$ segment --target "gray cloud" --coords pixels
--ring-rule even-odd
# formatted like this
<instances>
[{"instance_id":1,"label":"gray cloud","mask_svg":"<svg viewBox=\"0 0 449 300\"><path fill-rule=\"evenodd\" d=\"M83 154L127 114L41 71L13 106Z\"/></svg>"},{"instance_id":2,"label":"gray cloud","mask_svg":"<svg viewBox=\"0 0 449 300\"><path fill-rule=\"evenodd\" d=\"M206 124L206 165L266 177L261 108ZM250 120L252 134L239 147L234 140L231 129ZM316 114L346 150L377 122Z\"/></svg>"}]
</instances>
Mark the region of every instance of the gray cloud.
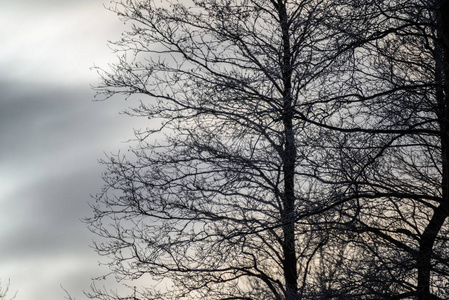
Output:
<instances>
[{"instance_id":1,"label":"gray cloud","mask_svg":"<svg viewBox=\"0 0 449 300\"><path fill-rule=\"evenodd\" d=\"M14 1L0 0L0 36L2 40L2 50L0 54L0 280L5 283L10 277L12 290L19 290L17 300L60 300L65 298L60 283L78 300L85 299L81 291L89 288L90 278L108 272L95 263L100 259L89 246L94 237L80 220L91 214L88 204L91 195L100 191L102 184L100 176L103 169L97 162L104 152L115 152L128 146L122 142L132 138L133 128L145 127L148 120L133 119L117 114L130 104L116 100L101 102L92 102L94 93L89 86L97 81L96 73L88 70L94 63L101 66L114 61L114 57L107 46L106 41L118 38L124 26L114 15L103 8L102 1L84 0L73 1L59 0L28 0Z\"/></svg>"},{"instance_id":2,"label":"gray cloud","mask_svg":"<svg viewBox=\"0 0 449 300\"><path fill-rule=\"evenodd\" d=\"M77 293L86 288L91 277L97 275L99 270L95 263L98 258L89 246L93 237L80 219L91 214L88 204L91 195L99 191L102 184L100 177L102 169L96 160L103 155L103 151L114 151L122 146L121 142L131 137L132 125L127 118L116 114L122 108L121 104L112 102L96 103L90 101L93 95L89 88L79 89L48 87L16 82L7 84L3 82L0 86L2 92L0 116L0 177L11 186L2 195L0 187L0 239L7 242L0 243L0 278L11 278L13 286L20 291L21 299L61 299L59 284L55 286L41 289L47 293L39 295L35 289L64 279L65 284ZM47 274L41 278L34 275L33 281L29 282L29 273L40 272ZM84 278L82 287L73 284Z\"/></svg>"}]
</instances>

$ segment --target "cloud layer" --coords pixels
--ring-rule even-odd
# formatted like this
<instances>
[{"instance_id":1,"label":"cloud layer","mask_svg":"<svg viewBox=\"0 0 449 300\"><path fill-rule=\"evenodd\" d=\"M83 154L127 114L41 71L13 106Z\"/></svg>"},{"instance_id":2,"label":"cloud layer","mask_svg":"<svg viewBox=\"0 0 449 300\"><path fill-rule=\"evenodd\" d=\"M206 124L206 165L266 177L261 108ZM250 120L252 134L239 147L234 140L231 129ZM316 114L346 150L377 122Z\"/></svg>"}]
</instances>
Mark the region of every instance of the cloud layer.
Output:
<instances>
[{"instance_id":1,"label":"cloud layer","mask_svg":"<svg viewBox=\"0 0 449 300\"><path fill-rule=\"evenodd\" d=\"M93 93L89 84L95 84L97 76L90 68L94 63L101 66L114 59L106 43L108 39L116 39L120 34L123 25L114 15L103 8L101 1L84 0L72 1L46 0L8 1L2 0L0 14L0 38L2 45L0 52L0 238L0 279L4 284L11 278L11 289L19 291L16 299L50 300L65 299L60 284L78 300L85 299L81 291L89 288L91 277L98 276L108 271L98 267L96 262L100 259L89 246L94 237L80 220L91 213L88 203L91 195L100 191L102 167L96 162L105 152L113 152L127 146L122 143L132 137L133 127L139 127L144 123L117 114L128 105L119 101L93 102Z\"/></svg>"}]
</instances>

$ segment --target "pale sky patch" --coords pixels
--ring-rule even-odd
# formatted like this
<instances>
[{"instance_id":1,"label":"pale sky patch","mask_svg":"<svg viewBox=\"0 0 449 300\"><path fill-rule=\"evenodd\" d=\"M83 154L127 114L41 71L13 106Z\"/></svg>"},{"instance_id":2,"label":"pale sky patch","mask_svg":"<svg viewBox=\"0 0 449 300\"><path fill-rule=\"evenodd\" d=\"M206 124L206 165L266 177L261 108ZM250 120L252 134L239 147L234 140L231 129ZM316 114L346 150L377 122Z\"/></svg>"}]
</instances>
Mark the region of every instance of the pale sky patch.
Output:
<instances>
[{"instance_id":1,"label":"pale sky patch","mask_svg":"<svg viewBox=\"0 0 449 300\"><path fill-rule=\"evenodd\" d=\"M101 175L104 168L97 163L107 153L127 149L126 141L133 138L133 128L144 128L149 121L119 115L120 111L134 104L115 99L104 102L93 102L94 92L90 87L99 81L96 72L89 69L94 65L107 68L107 64L115 61L115 56L108 47L107 40L118 40L124 28L123 22L103 7L103 2L96 0L80 0L76 1L60 0L0 0L0 223L0 281L6 284L10 278L12 291L19 291L16 300L63 300L64 296L63 286L78 300L86 299L82 291L88 289L92 277L107 273L107 269L98 267L97 261L102 259L89 247L94 237L80 220L92 214L87 202L92 202L90 195L100 192L102 186Z\"/></svg>"}]
</instances>

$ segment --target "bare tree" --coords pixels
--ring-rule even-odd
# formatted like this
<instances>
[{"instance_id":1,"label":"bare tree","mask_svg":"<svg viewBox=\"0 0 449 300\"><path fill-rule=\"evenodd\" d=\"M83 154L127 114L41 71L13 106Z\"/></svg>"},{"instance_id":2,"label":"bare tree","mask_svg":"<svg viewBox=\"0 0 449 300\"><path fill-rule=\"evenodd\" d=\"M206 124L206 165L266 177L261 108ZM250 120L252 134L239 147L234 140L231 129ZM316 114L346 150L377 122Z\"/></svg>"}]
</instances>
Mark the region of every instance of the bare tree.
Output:
<instances>
[{"instance_id":1,"label":"bare tree","mask_svg":"<svg viewBox=\"0 0 449 300\"><path fill-rule=\"evenodd\" d=\"M129 110L129 114L161 121L161 126L138 132L139 146L130 150L131 159L115 154L102 163L109 168L104 177L106 184L102 193L96 196L95 215L87 221L92 231L105 238L103 243L94 244L98 253L110 258L110 267L118 279L136 279L148 276L149 288L132 291L133 296L125 298L94 288L89 297L103 299L294 299L305 298L312 289L307 286L312 280L308 277L314 258L327 241L326 235L313 229L317 215L328 213L342 201L338 184L328 184L313 172L318 168L314 160L320 158L320 130L304 120L313 104L301 105L308 98L317 97L320 76L325 73L337 55L328 49L334 38L322 19L329 3L319 0L286 1L282 0L234 0L170 1L161 4L157 1L117 1L111 9L131 24L131 28L114 47L124 53L110 71L99 70L103 80L97 91L106 98L119 95L140 99L140 106ZM149 138L156 133L166 134L163 141L153 143ZM321 116L307 118L319 122Z\"/></svg>"},{"instance_id":2,"label":"bare tree","mask_svg":"<svg viewBox=\"0 0 449 300\"><path fill-rule=\"evenodd\" d=\"M447 244L449 205L449 108L447 79L449 75L449 23L444 17L449 9L448 0L388 1L334 1L216 0L164 3L134 0L116 2L112 9L133 26L114 47L123 54L111 71L99 70L103 80L97 91L106 98L118 95L140 100L140 105L127 113L160 121L162 126L138 132L139 145L128 156L116 155L102 162L109 168L104 177L106 184L94 207L95 215L88 220L90 229L106 239L95 247L100 254L110 257L110 268L119 279L134 279L149 276L154 285L148 289L133 289L131 297L125 298L94 287L91 297L102 299L181 299L185 298L226 299L446 299L449 272ZM153 143L149 137L160 137L164 134L163 141Z\"/></svg>"},{"instance_id":3,"label":"bare tree","mask_svg":"<svg viewBox=\"0 0 449 300\"><path fill-rule=\"evenodd\" d=\"M10 283L8 282L9 283L5 286L4 287L0 285L0 300L12 300L16 298L17 293L11 298L9 298L8 293L9 293ZM1 285L1 280L0 283Z\"/></svg>"},{"instance_id":4,"label":"bare tree","mask_svg":"<svg viewBox=\"0 0 449 300\"><path fill-rule=\"evenodd\" d=\"M350 252L341 254L342 260L331 260L328 254L326 259L330 265L338 263L345 266L348 272L334 275L334 292L343 286L354 288L347 295L359 299L446 299L449 270L447 244L449 204L448 185L448 119L449 23L445 17L449 7L448 1L379 1L347 1L337 4L332 17L339 22L329 24L342 32L342 45L351 46L352 53L348 52L344 63L328 74L327 88L322 89L322 100L314 105L308 116L303 115L304 120L331 130L333 134L325 140L332 154L320 173L330 170L340 170L333 174L335 182L340 182L345 186L341 196L346 199L338 219L328 221L329 233L335 233L333 241L340 241L341 249L349 246ZM319 123L310 117L322 115L326 113Z\"/></svg>"}]
</instances>

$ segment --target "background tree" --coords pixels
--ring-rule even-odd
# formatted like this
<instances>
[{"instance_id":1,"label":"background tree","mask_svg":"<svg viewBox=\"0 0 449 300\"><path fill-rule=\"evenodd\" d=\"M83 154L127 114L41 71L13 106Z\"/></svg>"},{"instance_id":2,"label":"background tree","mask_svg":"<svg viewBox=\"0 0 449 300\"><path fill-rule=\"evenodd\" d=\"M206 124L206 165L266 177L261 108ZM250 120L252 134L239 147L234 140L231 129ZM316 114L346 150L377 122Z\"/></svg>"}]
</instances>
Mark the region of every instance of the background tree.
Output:
<instances>
[{"instance_id":1,"label":"background tree","mask_svg":"<svg viewBox=\"0 0 449 300\"><path fill-rule=\"evenodd\" d=\"M16 298L17 293L11 298L9 298L9 294L8 296L10 284L8 281L8 284L6 286L2 286L0 280L0 300L12 300Z\"/></svg>"},{"instance_id":2,"label":"background tree","mask_svg":"<svg viewBox=\"0 0 449 300\"><path fill-rule=\"evenodd\" d=\"M448 24L445 15L449 6L447 1L347 1L335 5L339 13L331 12L334 22L328 25L341 30L343 45L353 45L352 53L348 52L344 63L328 74L327 87L321 90L323 96L308 116L326 115L317 126L332 129L333 134L328 137L327 149L336 148L322 170L340 170L334 173L334 180L345 185L343 197L347 199L342 207L339 219L328 221L329 231L336 233L332 241L340 241L339 249L350 249L337 260L326 254L328 264L340 263L349 271L333 277L333 294L344 286L353 288L346 297L373 299L385 298L398 299L447 299L448 257L447 247L448 185L448 83ZM310 117L302 116L305 120L315 123Z\"/></svg>"},{"instance_id":3,"label":"background tree","mask_svg":"<svg viewBox=\"0 0 449 300\"><path fill-rule=\"evenodd\" d=\"M140 99L140 105L127 113L161 121L161 127L138 132L139 146L131 150L132 160L118 154L102 162L109 168L104 177L106 184L102 193L96 197L95 215L87 220L92 231L105 238L104 243L95 244L97 251L111 259L110 266L117 278L135 279L147 276L159 283L148 289L134 290L132 297L146 299L294 299L312 297L318 293L308 286L313 281L308 277L314 258L327 241L326 235L313 229L317 214L325 214L341 201L338 184L328 184L314 174L318 164L313 162L320 157L319 149L314 147L322 138L319 130L303 120L311 108L301 103L310 97L317 97L318 79L335 59L335 53L328 47L333 36L323 21L328 2L318 0L289 1L283 0L218 0L165 2L130 0L116 2L112 10L133 26L115 46L124 54L109 72L99 70L104 83L98 87L99 94L108 98L117 94ZM103 299L126 299L95 288L89 297ZM164 141L151 143L148 138L156 133L165 133Z\"/></svg>"}]
</instances>

